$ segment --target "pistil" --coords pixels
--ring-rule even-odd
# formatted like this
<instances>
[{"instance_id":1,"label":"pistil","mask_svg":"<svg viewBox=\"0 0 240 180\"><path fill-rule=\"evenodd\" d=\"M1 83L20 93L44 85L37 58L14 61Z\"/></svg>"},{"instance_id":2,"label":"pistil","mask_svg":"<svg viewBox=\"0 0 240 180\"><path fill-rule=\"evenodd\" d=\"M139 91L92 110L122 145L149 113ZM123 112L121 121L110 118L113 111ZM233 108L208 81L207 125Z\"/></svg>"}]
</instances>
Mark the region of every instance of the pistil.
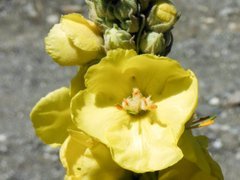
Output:
<instances>
[{"instance_id":1,"label":"pistil","mask_svg":"<svg viewBox=\"0 0 240 180\"><path fill-rule=\"evenodd\" d=\"M151 99L151 96L145 97L142 94L138 88L133 88L132 96L129 97L124 99L123 100L121 104L116 106L119 110L124 110L128 112L128 113L133 115L137 115L143 112L145 112L156 109L157 107L153 102Z\"/></svg>"}]
</instances>

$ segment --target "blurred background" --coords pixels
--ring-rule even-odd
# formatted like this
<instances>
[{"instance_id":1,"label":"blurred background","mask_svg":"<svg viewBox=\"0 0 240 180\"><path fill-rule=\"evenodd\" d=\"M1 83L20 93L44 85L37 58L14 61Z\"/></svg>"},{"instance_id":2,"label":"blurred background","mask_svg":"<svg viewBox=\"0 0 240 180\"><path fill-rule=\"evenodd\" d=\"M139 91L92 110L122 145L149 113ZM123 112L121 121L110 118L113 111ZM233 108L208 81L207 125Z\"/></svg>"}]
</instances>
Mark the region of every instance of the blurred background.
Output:
<instances>
[{"instance_id":1,"label":"blurred background","mask_svg":"<svg viewBox=\"0 0 240 180\"><path fill-rule=\"evenodd\" d=\"M29 119L29 114L32 108L38 100L49 92L63 86L68 86L70 80L76 71L74 67L61 67L54 63L45 53L43 40L54 23L58 22L61 14L66 14L70 12L79 12L86 15L86 7L83 0L53 0L49 1L43 0L0 0L0 180L52 180L63 179L64 173L58 158L58 150L50 148L39 141L35 134ZM179 0L174 3L183 14L173 30L175 40L172 51L169 56L180 61L184 67L192 69L197 75L199 79L200 93L198 113L202 115L217 115L216 123L209 127L196 130L196 134L208 135L210 142L209 150L214 158L220 163L226 180L237 180L240 176L240 70L240 20L240 0Z\"/></svg>"}]
</instances>

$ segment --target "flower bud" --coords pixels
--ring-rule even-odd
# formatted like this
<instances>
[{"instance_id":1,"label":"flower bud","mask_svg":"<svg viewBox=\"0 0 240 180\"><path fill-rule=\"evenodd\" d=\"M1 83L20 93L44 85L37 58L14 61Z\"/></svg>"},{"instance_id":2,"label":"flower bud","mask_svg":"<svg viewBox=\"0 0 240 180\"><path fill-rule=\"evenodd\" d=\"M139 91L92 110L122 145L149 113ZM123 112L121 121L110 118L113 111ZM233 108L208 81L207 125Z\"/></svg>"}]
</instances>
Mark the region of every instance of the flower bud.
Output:
<instances>
[{"instance_id":1,"label":"flower bud","mask_svg":"<svg viewBox=\"0 0 240 180\"><path fill-rule=\"evenodd\" d=\"M102 47L103 43L103 39L101 34L97 26L93 22L89 21L79 14L71 14L62 16L60 23L53 26L48 35L45 39L45 48L48 54L52 57L54 61L61 65L65 66L80 65L86 64L93 60L100 58L103 54L103 49Z\"/></svg>"},{"instance_id":2,"label":"flower bud","mask_svg":"<svg viewBox=\"0 0 240 180\"><path fill-rule=\"evenodd\" d=\"M114 9L114 14L116 18L116 19L120 21L120 24L121 28L131 33L137 32L139 29L139 18L137 18L138 5L136 0L121 0L117 2L116 7L119 7Z\"/></svg>"},{"instance_id":3,"label":"flower bud","mask_svg":"<svg viewBox=\"0 0 240 180\"><path fill-rule=\"evenodd\" d=\"M117 19L121 21L125 19L127 19L132 15L137 13L137 4L136 0L120 0L116 3L115 7L118 7L114 9L114 14Z\"/></svg>"},{"instance_id":4,"label":"flower bud","mask_svg":"<svg viewBox=\"0 0 240 180\"><path fill-rule=\"evenodd\" d=\"M87 5L88 4L91 18L95 18L92 20L96 20L94 19L99 18L110 20L114 20L115 18L113 14L113 11L114 7L112 6L112 2L111 2L104 0L86 0Z\"/></svg>"},{"instance_id":5,"label":"flower bud","mask_svg":"<svg viewBox=\"0 0 240 180\"><path fill-rule=\"evenodd\" d=\"M142 37L140 43L140 49L143 53L148 54L154 54L159 55L157 54L163 55L161 54L165 51L166 45L163 33L149 32L150 33L145 33Z\"/></svg>"},{"instance_id":6,"label":"flower bud","mask_svg":"<svg viewBox=\"0 0 240 180\"><path fill-rule=\"evenodd\" d=\"M131 18L123 21L122 21L120 25L122 29L126 30L127 32L132 33L138 32L139 28L139 18L135 17L137 16L132 15L129 17Z\"/></svg>"},{"instance_id":7,"label":"flower bud","mask_svg":"<svg viewBox=\"0 0 240 180\"><path fill-rule=\"evenodd\" d=\"M123 30L118 28L117 26L112 27L114 28L108 29L106 30L104 36L105 45L105 49L108 50L120 48L125 49L135 49L135 43L131 34L126 31Z\"/></svg>"},{"instance_id":8,"label":"flower bud","mask_svg":"<svg viewBox=\"0 0 240 180\"><path fill-rule=\"evenodd\" d=\"M176 9L172 2L168 0L158 0L157 2L152 8L147 19L147 24L149 29L156 32L165 32L172 29L174 25L178 19L179 18L179 14Z\"/></svg>"}]
</instances>

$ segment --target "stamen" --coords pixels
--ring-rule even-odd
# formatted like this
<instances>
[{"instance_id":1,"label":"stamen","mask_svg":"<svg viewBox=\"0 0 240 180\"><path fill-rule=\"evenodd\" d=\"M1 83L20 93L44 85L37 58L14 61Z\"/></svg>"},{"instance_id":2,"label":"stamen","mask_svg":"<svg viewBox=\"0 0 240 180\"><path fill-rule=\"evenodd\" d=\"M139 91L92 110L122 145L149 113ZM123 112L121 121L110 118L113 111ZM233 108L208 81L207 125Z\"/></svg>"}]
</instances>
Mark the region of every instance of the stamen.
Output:
<instances>
[{"instance_id":1,"label":"stamen","mask_svg":"<svg viewBox=\"0 0 240 180\"><path fill-rule=\"evenodd\" d=\"M116 105L116 107L120 110L124 110L131 114L136 115L140 113L141 112L146 111L153 110L157 108L157 104L156 106L151 99L151 96L145 97L144 97L138 88L133 88L132 96L124 99L123 100L121 104L122 105Z\"/></svg>"},{"instance_id":2,"label":"stamen","mask_svg":"<svg viewBox=\"0 0 240 180\"><path fill-rule=\"evenodd\" d=\"M189 129L198 128L208 126L213 124L216 117L217 116L206 116L208 117L204 117L194 120L190 121L189 124L187 124L186 128Z\"/></svg>"},{"instance_id":3,"label":"stamen","mask_svg":"<svg viewBox=\"0 0 240 180\"><path fill-rule=\"evenodd\" d=\"M122 110L124 108L120 105L118 104L114 106L119 110Z\"/></svg>"}]
</instances>

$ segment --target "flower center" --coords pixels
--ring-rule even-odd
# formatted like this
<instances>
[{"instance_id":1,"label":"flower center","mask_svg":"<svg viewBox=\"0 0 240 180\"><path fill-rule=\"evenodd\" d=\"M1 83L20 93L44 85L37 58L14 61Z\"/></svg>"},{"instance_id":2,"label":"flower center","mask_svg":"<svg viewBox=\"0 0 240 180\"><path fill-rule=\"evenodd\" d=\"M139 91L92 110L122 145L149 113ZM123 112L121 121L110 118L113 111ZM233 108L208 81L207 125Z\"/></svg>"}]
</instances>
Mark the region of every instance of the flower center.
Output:
<instances>
[{"instance_id":1,"label":"flower center","mask_svg":"<svg viewBox=\"0 0 240 180\"><path fill-rule=\"evenodd\" d=\"M145 112L147 111L156 109L157 107L153 102L151 99L151 96L145 97L144 97L138 88L133 88L132 96L129 97L124 99L123 100L121 104L116 106L119 110L124 110L128 112L130 114L134 115L138 115L140 113Z\"/></svg>"}]
</instances>

